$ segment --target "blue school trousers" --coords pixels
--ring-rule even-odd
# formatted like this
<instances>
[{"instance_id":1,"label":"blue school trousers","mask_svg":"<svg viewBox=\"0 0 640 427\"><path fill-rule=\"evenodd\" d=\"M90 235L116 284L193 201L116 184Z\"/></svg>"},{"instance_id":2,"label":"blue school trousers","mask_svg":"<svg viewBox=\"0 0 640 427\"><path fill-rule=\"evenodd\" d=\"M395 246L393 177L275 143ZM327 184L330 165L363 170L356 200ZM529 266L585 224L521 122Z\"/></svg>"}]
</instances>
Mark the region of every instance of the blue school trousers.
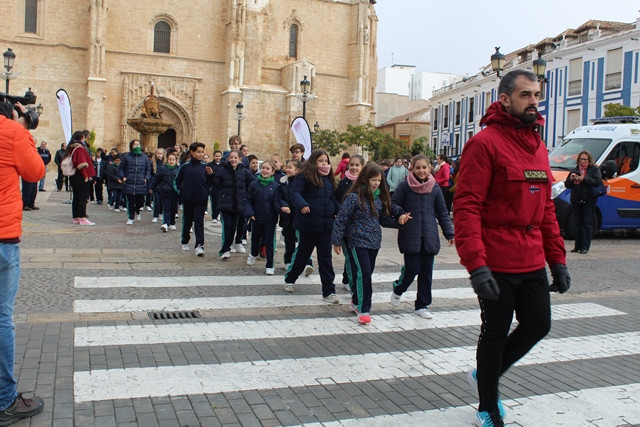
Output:
<instances>
[{"instance_id":1,"label":"blue school trousers","mask_svg":"<svg viewBox=\"0 0 640 427\"><path fill-rule=\"evenodd\" d=\"M196 239L195 247L200 246L204 246L204 213L207 207L206 202L201 204L190 202L183 200L182 237L182 244L188 244L190 240L190 231L192 223Z\"/></svg>"},{"instance_id":2,"label":"blue school trousers","mask_svg":"<svg viewBox=\"0 0 640 427\"><path fill-rule=\"evenodd\" d=\"M285 283L294 284L305 268L315 246L317 252L319 272L321 278L323 298L335 293L335 288L334 281L335 275L332 264L331 243L331 232L311 232L299 231L299 243L292 257L292 263L285 275Z\"/></svg>"},{"instance_id":3,"label":"blue school trousers","mask_svg":"<svg viewBox=\"0 0 640 427\"><path fill-rule=\"evenodd\" d=\"M393 283L393 292L397 295L402 295L409 287L417 275L418 277L418 287L417 298L415 302L415 310L426 308L432 303L432 280L434 260L434 254L426 253L423 245L419 253L404 254L404 265L401 270L401 274L398 280Z\"/></svg>"},{"instance_id":4,"label":"blue school trousers","mask_svg":"<svg viewBox=\"0 0 640 427\"><path fill-rule=\"evenodd\" d=\"M343 244L343 250L345 257L345 267L351 290L352 298L352 302L357 308L359 313L369 313L371 308L372 290L372 274L375 267L375 263L379 249L354 248L349 249Z\"/></svg>"},{"instance_id":5,"label":"blue school trousers","mask_svg":"<svg viewBox=\"0 0 640 427\"><path fill-rule=\"evenodd\" d=\"M251 245L251 255L255 257L259 255L262 242L264 242L266 249L266 268L273 268L274 264L274 241L276 225L276 222L268 223L258 223L254 221L252 222Z\"/></svg>"}]
</instances>

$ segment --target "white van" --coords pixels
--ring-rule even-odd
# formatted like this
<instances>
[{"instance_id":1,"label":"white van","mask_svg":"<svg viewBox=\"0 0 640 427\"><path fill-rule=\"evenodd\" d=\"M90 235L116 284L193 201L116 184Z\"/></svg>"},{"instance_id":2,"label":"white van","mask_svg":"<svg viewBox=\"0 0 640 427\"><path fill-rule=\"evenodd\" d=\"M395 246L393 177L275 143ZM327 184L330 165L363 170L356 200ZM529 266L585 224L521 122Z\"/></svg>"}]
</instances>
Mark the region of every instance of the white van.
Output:
<instances>
[{"instance_id":1,"label":"white van","mask_svg":"<svg viewBox=\"0 0 640 427\"><path fill-rule=\"evenodd\" d=\"M554 177L552 191L558 222L566 238L573 238L573 226L571 217L570 190L565 188L564 182L569 171L576 167L576 157L581 151L586 150L592 154L595 163L600 166L607 190L607 194L597 199L593 230L594 235L599 230L622 229L640 229L640 171L638 167L640 162L640 117L611 117L593 120L593 125L579 127L567 135L560 144L549 155L550 164Z\"/></svg>"}]
</instances>

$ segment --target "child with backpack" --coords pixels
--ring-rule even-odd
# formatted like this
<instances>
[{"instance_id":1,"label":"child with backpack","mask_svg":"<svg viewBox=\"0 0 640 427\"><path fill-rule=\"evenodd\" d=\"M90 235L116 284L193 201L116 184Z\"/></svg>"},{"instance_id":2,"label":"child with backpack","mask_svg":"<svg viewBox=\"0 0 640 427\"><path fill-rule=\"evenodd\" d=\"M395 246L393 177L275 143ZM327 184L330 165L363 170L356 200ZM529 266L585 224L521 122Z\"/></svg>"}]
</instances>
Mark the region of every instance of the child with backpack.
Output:
<instances>
[{"instance_id":1,"label":"child with backpack","mask_svg":"<svg viewBox=\"0 0 640 427\"><path fill-rule=\"evenodd\" d=\"M429 319L433 317L428 308L432 301L432 296L431 292L434 258L440 249L440 242L437 231L438 224L450 245L454 245L454 232L442 192L435 179L431 174L431 163L427 157L421 154L414 157L412 163L412 168L406 180L399 183L391 198L392 210L412 215L412 220L399 229L397 240L400 252L404 254L404 264L402 268L400 278L393 283L393 290L390 296L390 302L395 307L399 307L402 295L418 275L418 291L415 303L415 314L423 318Z\"/></svg>"},{"instance_id":2,"label":"child with backpack","mask_svg":"<svg viewBox=\"0 0 640 427\"><path fill-rule=\"evenodd\" d=\"M164 232L171 230L176 230L175 220L175 216L177 212L178 204L178 194L175 189L174 184L179 169L177 165L177 156L174 152L167 156L166 162L157 169L154 180L151 187L155 194L159 195L163 213L163 223L160 229Z\"/></svg>"},{"instance_id":3,"label":"child with backpack","mask_svg":"<svg viewBox=\"0 0 640 427\"><path fill-rule=\"evenodd\" d=\"M335 188L335 183L328 154L323 150L314 150L308 160L304 162L301 173L293 179L290 189L290 202L296 212L294 220L294 227L299 233L299 244L293 256L293 262L285 272L285 292L292 293L295 282L303 271L314 247L317 251L319 271L321 279L323 301L332 304L338 304L339 300L335 294L334 275L331 252L331 234L334 218L339 208L334 192Z\"/></svg>"},{"instance_id":4,"label":"child with backpack","mask_svg":"<svg viewBox=\"0 0 640 427\"><path fill-rule=\"evenodd\" d=\"M352 298L351 307L357 314L359 323L365 325L371 322L370 314L372 291L372 282L371 278L382 239L381 226L392 227L405 224L411 218L411 214L401 214L399 209L392 215L388 188L384 179L384 174L381 167L374 163L369 163L361 171L344 200L335 220L331 237L334 252L340 254L344 251L345 265L352 287Z\"/></svg>"},{"instance_id":5,"label":"child with backpack","mask_svg":"<svg viewBox=\"0 0 640 427\"><path fill-rule=\"evenodd\" d=\"M262 241L266 246L266 275L273 275L275 271L274 266L274 238L278 216L281 211L289 214L289 207L284 205L279 194L279 184L274 179L275 165L268 160L263 162L260 168L260 175L249 186L247 193L247 201L244 207L245 217L252 221L251 250L247 260L247 265L253 265L260 252Z\"/></svg>"}]
</instances>

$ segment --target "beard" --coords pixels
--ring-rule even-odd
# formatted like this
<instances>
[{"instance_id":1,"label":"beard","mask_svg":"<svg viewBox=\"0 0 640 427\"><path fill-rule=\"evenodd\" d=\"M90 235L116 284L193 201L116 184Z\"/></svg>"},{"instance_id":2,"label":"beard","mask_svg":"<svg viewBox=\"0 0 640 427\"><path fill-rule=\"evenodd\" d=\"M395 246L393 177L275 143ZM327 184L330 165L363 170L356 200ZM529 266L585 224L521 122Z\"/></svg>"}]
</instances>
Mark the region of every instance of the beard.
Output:
<instances>
[{"instance_id":1,"label":"beard","mask_svg":"<svg viewBox=\"0 0 640 427\"><path fill-rule=\"evenodd\" d=\"M527 107L524 111L520 112L513 111L512 109L507 109L507 112L514 117L520 120L523 124L527 124L527 125L535 123L537 119L537 113L538 111L536 107Z\"/></svg>"}]
</instances>

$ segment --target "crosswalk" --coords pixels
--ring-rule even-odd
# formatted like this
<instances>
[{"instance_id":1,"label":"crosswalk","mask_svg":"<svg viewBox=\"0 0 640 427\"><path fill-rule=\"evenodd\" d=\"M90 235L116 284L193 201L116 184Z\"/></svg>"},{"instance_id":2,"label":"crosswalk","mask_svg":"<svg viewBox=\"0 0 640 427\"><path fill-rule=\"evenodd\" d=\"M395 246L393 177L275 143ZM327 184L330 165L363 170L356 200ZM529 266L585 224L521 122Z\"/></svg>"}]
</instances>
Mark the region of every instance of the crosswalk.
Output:
<instances>
[{"instance_id":1,"label":"crosswalk","mask_svg":"<svg viewBox=\"0 0 640 427\"><path fill-rule=\"evenodd\" d=\"M73 287L120 297L74 300L75 313L216 310L245 310L231 319L222 316L184 321L123 321L74 327L74 347L90 354L133 355L166 346L176 351L181 347L198 349L197 358L157 358L155 362L114 363L115 367L77 369L74 373L74 396L75 404L172 396L206 396L245 392L268 396L277 391L292 395L291 407L307 404L310 391L320 387L340 395L342 411L309 410L313 417L303 416L298 422L282 421L282 425L470 425L478 397L458 385L475 360L475 345L480 319L473 292L466 285L467 272L457 270L435 270L434 319L428 321L412 314L414 292L407 293L399 310L388 304L388 286L398 273L375 274L373 322L365 327L359 325L345 307L350 299L346 293L340 294L340 306L327 306L319 296L319 277L302 278L295 294L282 294L282 278L261 276L119 277L76 277ZM614 326L628 324L629 313L599 303L569 300L555 296L552 311L554 330L513 368L515 376L541 379L556 371L567 383L564 390L557 382L549 381L546 393L529 389L516 380L510 387L511 396L504 401L509 410L506 421L522 425L613 425L640 423L640 378L636 377L585 386L586 378L579 381L561 372L579 370L597 363L596 380L603 377L602 360L636 367L640 350L640 330ZM391 389L388 400L399 399L407 381L433 392L434 398L416 409L383 411L387 406L348 395L355 389L366 390L372 386ZM187 289L196 289L213 296L158 298L121 298L122 292L147 289L177 297ZM261 315L261 310L276 307L299 308L287 315ZM443 390L442 381L452 383L452 390ZM304 308L317 307L306 314Z\"/></svg>"}]
</instances>

